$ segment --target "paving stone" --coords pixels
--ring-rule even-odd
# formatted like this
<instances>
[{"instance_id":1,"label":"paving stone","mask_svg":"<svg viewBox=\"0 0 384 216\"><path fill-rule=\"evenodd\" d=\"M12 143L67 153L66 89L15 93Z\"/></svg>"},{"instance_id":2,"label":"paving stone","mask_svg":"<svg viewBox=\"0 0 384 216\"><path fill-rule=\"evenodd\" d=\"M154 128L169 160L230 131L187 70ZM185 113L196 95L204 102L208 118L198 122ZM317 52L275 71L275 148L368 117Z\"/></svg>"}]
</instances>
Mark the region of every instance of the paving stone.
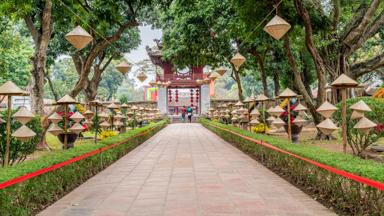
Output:
<instances>
[{"instance_id":1,"label":"paving stone","mask_svg":"<svg viewBox=\"0 0 384 216\"><path fill-rule=\"evenodd\" d=\"M220 215L224 216L233 215L290 215L294 216L303 215L336 215L330 210L323 206L295 187L214 134L198 124L171 124L147 141L113 164L40 213L40 215L81 215L104 216L136 215L159 216L190 216Z\"/></svg>"}]
</instances>

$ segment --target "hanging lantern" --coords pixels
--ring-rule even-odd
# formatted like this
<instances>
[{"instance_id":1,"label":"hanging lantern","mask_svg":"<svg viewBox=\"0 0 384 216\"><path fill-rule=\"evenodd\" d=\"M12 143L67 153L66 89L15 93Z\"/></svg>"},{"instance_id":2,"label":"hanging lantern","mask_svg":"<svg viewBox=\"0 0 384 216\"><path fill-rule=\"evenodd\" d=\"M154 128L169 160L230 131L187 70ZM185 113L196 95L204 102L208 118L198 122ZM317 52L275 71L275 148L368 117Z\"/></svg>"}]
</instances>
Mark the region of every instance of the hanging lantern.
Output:
<instances>
[{"instance_id":1,"label":"hanging lantern","mask_svg":"<svg viewBox=\"0 0 384 216\"><path fill-rule=\"evenodd\" d=\"M223 76L226 72L226 69L222 66L215 71L219 74L221 75L219 76Z\"/></svg>"},{"instance_id":2,"label":"hanging lantern","mask_svg":"<svg viewBox=\"0 0 384 216\"><path fill-rule=\"evenodd\" d=\"M56 124L54 123L53 122L47 131L48 132L55 136L59 136L58 135L63 133L64 131Z\"/></svg>"},{"instance_id":3,"label":"hanging lantern","mask_svg":"<svg viewBox=\"0 0 384 216\"><path fill-rule=\"evenodd\" d=\"M234 66L237 71L238 71L241 66L246 60L244 56L243 56L239 53L238 52L235 56L234 55L230 61Z\"/></svg>"},{"instance_id":4,"label":"hanging lantern","mask_svg":"<svg viewBox=\"0 0 384 216\"><path fill-rule=\"evenodd\" d=\"M328 118L326 119L316 126L320 131L326 135L330 135L331 134L336 130L339 128Z\"/></svg>"},{"instance_id":5,"label":"hanging lantern","mask_svg":"<svg viewBox=\"0 0 384 216\"><path fill-rule=\"evenodd\" d=\"M65 35L66 40L73 45L76 49L80 50L82 49L90 43L93 39L93 37L86 31L80 26L77 26L70 32Z\"/></svg>"},{"instance_id":6,"label":"hanging lantern","mask_svg":"<svg viewBox=\"0 0 384 216\"><path fill-rule=\"evenodd\" d=\"M270 35L277 40L279 40L288 32L291 27L291 25L279 16L275 15L276 16L265 25L264 30L266 32Z\"/></svg>"},{"instance_id":7,"label":"hanging lantern","mask_svg":"<svg viewBox=\"0 0 384 216\"><path fill-rule=\"evenodd\" d=\"M116 69L120 72L125 75L125 74L129 72L132 67L132 65L124 61L125 62L122 62L117 65L116 64Z\"/></svg>"},{"instance_id":8,"label":"hanging lantern","mask_svg":"<svg viewBox=\"0 0 384 216\"><path fill-rule=\"evenodd\" d=\"M63 120L62 116L61 116L55 112L56 113L54 113L50 116L48 118L49 121L55 124L57 124L61 121Z\"/></svg>"},{"instance_id":9,"label":"hanging lantern","mask_svg":"<svg viewBox=\"0 0 384 216\"><path fill-rule=\"evenodd\" d=\"M82 119L83 121L84 117L80 112L77 112L73 114L70 118L71 119L77 123L79 123Z\"/></svg>"},{"instance_id":10,"label":"hanging lantern","mask_svg":"<svg viewBox=\"0 0 384 216\"><path fill-rule=\"evenodd\" d=\"M147 79L147 75L143 72L141 72L137 75L137 79L142 82L143 82Z\"/></svg>"},{"instance_id":11,"label":"hanging lantern","mask_svg":"<svg viewBox=\"0 0 384 216\"><path fill-rule=\"evenodd\" d=\"M320 114L326 118L330 118L332 115L337 109L335 106L327 101L323 103L316 111Z\"/></svg>"},{"instance_id":12,"label":"hanging lantern","mask_svg":"<svg viewBox=\"0 0 384 216\"><path fill-rule=\"evenodd\" d=\"M70 128L69 129L70 131L77 134L81 133L84 129L82 125L80 123L76 123Z\"/></svg>"},{"instance_id":13,"label":"hanging lantern","mask_svg":"<svg viewBox=\"0 0 384 216\"><path fill-rule=\"evenodd\" d=\"M22 107L12 116L23 125L27 124L30 120L31 121L34 116L33 114L24 107Z\"/></svg>"},{"instance_id":14,"label":"hanging lantern","mask_svg":"<svg viewBox=\"0 0 384 216\"><path fill-rule=\"evenodd\" d=\"M360 130L363 133L368 134L372 128L376 127L378 125L365 117L362 117L359 121L353 128L356 129Z\"/></svg>"},{"instance_id":15,"label":"hanging lantern","mask_svg":"<svg viewBox=\"0 0 384 216\"><path fill-rule=\"evenodd\" d=\"M37 134L25 125L23 125L13 133L12 136L18 140L22 142L26 142L32 138Z\"/></svg>"},{"instance_id":16,"label":"hanging lantern","mask_svg":"<svg viewBox=\"0 0 384 216\"><path fill-rule=\"evenodd\" d=\"M275 118L273 122L272 123L276 128L280 128L284 126L285 125L287 124L280 118Z\"/></svg>"}]
</instances>

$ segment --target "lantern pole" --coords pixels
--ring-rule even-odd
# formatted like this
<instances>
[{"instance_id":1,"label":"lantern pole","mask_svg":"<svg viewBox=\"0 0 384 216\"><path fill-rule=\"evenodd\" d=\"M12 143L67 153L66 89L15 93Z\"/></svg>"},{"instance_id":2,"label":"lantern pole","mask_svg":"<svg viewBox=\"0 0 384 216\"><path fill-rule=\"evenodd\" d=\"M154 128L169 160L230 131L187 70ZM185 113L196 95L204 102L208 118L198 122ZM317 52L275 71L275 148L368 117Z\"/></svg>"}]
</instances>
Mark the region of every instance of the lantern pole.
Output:
<instances>
[{"instance_id":1,"label":"lantern pole","mask_svg":"<svg viewBox=\"0 0 384 216\"><path fill-rule=\"evenodd\" d=\"M11 132L11 123L12 105L12 96L10 95L8 95L8 102L7 119L6 130L7 132L6 141L5 158L4 165L7 166L9 165L10 154L10 150Z\"/></svg>"},{"instance_id":2,"label":"lantern pole","mask_svg":"<svg viewBox=\"0 0 384 216\"><path fill-rule=\"evenodd\" d=\"M341 91L342 105L342 130L343 148L343 152L346 153L347 147L347 120L346 122L347 108L346 102L347 94L347 89L345 88L341 88L340 91Z\"/></svg>"},{"instance_id":3,"label":"lantern pole","mask_svg":"<svg viewBox=\"0 0 384 216\"><path fill-rule=\"evenodd\" d=\"M99 126L99 122L98 111L98 104L95 104L95 117L96 119L95 124L96 122L95 126L95 130L94 143L97 144L97 138Z\"/></svg>"},{"instance_id":4,"label":"lantern pole","mask_svg":"<svg viewBox=\"0 0 384 216\"><path fill-rule=\"evenodd\" d=\"M64 149L67 149L68 147L68 135L67 131L68 125L68 105L66 104L64 104Z\"/></svg>"},{"instance_id":5,"label":"lantern pole","mask_svg":"<svg viewBox=\"0 0 384 216\"><path fill-rule=\"evenodd\" d=\"M291 123L291 112L290 108L291 110L290 99L292 99L288 97L287 99L288 101L287 109L288 115L287 124L288 122L288 134L289 142L292 142L292 133L291 129L292 131L291 126L292 128Z\"/></svg>"}]
</instances>

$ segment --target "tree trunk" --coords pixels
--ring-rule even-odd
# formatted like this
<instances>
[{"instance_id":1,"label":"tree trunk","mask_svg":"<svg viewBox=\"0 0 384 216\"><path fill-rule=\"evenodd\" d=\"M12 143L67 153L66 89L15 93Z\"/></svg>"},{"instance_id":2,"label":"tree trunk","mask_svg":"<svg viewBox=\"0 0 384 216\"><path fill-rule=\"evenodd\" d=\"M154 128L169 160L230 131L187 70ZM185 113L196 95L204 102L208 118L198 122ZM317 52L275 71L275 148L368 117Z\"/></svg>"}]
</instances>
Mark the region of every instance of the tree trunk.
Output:
<instances>
[{"instance_id":1,"label":"tree trunk","mask_svg":"<svg viewBox=\"0 0 384 216\"><path fill-rule=\"evenodd\" d=\"M274 90L274 92L275 96L279 95L280 91L279 75L279 72L275 70L273 74Z\"/></svg>"},{"instance_id":2,"label":"tree trunk","mask_svg":"<svg viewBox=\"0 0 384 216\"><path fill-rule=\"evenodd\" d=\"M46 60L46 56L49 43L51 38L52 30L52 19L51 15L52 11L52 3L50 0L46 0L44 6L39 22L41 28L36 28L35 24L31 16L25 16L24 19L25 23L31 34L35 44L35 49L34 54L32 58L32 66L30 86L31 108L34 113L43 117L42 124L43 122L43 131L40 137L40 140L37 147L39 149L43 149L48 148L46 144L45 139L46 132L48 127L44 123L45 116L44 115L44 91Z\"/></svg>"},{"instance_id":3,"label":"tree trunk","mask_svg":"<svg viewBox=\"0 0 384 216\"><path fill-rule=\"evenodd\" d=\"M232 77L235 81L238 87L238 96L240 101L243 101L244 100L243 91L241 83L241 81L239 73L232 64L231 64L233 72L233 76Z\"/></svg>"},{"instance_id":4,"label":"tree trunk","mask_svg":"<svg viewBox=\"0 0 384 216\"><path fill-rule=\"evenodd\" d=\"M267 77L265 69L265 56L267 52L269 49L269 47L268 46L262 55L258 53L259 52L255 49L257 48L253 48L250 52L253 56L255 56L259 65L260 71L260 77L262 82L263 88L263 92L265 96L269 97L269 94L267 81Z\"/></svg>"}]
</instances>

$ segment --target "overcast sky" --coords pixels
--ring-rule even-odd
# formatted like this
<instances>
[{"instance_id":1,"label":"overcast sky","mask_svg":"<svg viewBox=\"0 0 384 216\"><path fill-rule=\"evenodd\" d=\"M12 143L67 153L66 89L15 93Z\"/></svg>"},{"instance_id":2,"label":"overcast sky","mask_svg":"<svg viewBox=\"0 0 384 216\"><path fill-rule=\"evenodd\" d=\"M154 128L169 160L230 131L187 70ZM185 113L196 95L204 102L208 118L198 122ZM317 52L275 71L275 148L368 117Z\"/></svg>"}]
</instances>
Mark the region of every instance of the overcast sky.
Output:
<instances>
[{"instance_id":1,"label":"overcast sky","mask_svg":"<svg viewBox=\"0 0 384 216\"><path fill-rule=\"evenodd\" d=\"M162 35L162 34L161 30L155 29L151 29L151 26L140 26L139 29L140 31L141 43L139 47L126 55L126 59L127 58L129 62L135 63L140 61L144 59L148 59L149 57L148 56L145 48L147 45L151 47L155 45L154 39L161 39Z\"/></svg>"}]
</instances>

